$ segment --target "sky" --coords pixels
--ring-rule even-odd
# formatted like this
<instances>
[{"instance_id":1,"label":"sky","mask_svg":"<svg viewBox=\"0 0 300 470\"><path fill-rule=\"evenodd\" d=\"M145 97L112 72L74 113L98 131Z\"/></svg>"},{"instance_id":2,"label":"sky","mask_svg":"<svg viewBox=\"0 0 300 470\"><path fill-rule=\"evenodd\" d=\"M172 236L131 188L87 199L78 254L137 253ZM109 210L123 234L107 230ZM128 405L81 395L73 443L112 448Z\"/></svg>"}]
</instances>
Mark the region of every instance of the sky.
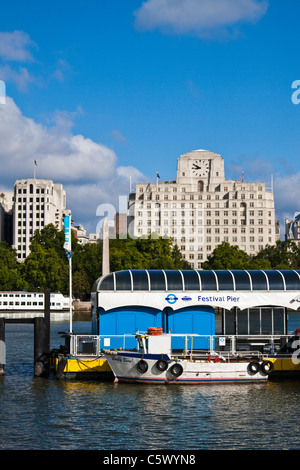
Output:
<instances>
[{"instance_id":1,"label":"sky","mask_svg":"<svg viewBox=\"0 0 300 470\"><path fill-rule=\"evenodd\" d=\"M0 0L0 175L0 191L12 191L15 180L33 177L36 159L36 177L50 179L63 184L74 223L83 225L89 233L96 232L99 222L106 213L122 210L120 201L139 182L155 182L157 171L162 181L175 180L177 160L181 155L196 149L204 149L220 154L224 159L225 179L241 179L243 172L245 181L265 181L268 188L273 180L276 216L281 222L283 237L285 217L292 218L295 212L300 211L300 143L299 139L300 119L299 0L66 0L62 1L12 0L6 2Z\"/></svg>"}]
</instances>

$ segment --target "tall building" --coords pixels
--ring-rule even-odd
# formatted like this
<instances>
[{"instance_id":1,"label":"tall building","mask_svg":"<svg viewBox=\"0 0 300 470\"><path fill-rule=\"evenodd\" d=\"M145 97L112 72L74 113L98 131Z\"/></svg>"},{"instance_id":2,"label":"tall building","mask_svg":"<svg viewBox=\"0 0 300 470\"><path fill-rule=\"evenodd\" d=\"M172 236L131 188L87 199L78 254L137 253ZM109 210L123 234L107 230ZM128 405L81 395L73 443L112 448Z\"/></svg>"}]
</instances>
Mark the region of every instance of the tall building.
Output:
<instances>
[{"instance_id":1,"label":"tall building","mask_svg":"<svg viewBox=\"0 0 300 470\"><path fill-rule=\"evenodd\" d=\"M273 245L276 241L276 232L274 199L272 190L267 190L264 182L245 182L243 178L239 181L225 180L224 161L220 155L204 150L196 150L180 156L177 160L177 172L176 181L161 182L158 178L157 183L137 184L135 195L131 194L129 198L129 221L132 228L131 234L138 237L145 235L171 237L178 246L186 260L195 268L201 268L202 264L218 245L224 241L237 246L251 255L255 255L267 245Z\"/></svg>"},{"instance_id":2,"label":"tall building","mask_svg":"<svg viewBox=\"0 0 300 470\"><path fill-rule=\"evenodd\" d=\"M300 248L300 212L295 212L293 220L287 219L285 221L285 231L286 229L285 236L285 240L290 240L294 241Z\"/></svg>"},{"instance_id":3,"label":"tall building","mask_svg":"<svg viewBox=\"0 0 300 470\"><path fill-rule=\"evenodd\" d=\"M35 230L41 230L47 225L51 223L59 230L64 230L63 220L65 215L71 213L66 208L66 195L64 190L62 184L55 184L52 180L36 179L24 179L15 181L14 192L13 223L13 245L17 252L18 261L22 261L30 254L30 243Z\"/></svg>"},{"instance_id":4,"label":"tall building","mask_svg":"<svg viewBox=\"0 0 300 470\"><path fill-rule=\"evenodd\" d=\"M115 227L116 235L120 236L120 237L124 236L125 238L127 235L127 214L117 212L115 216Z\"/></svg>"},{"instance_id":5,"label":"tall building","mask_svg":"<svg viewBox=\"0 0 300 470\"><path fill-rule=\"evenodd\" d=\"M11 245L12 243L12 222L13 216L12 218L13 208L13 199L14 193L11 191L6 191L4 192L0 192L0 242L4 241Z\"/></svg>"}]
</instances>

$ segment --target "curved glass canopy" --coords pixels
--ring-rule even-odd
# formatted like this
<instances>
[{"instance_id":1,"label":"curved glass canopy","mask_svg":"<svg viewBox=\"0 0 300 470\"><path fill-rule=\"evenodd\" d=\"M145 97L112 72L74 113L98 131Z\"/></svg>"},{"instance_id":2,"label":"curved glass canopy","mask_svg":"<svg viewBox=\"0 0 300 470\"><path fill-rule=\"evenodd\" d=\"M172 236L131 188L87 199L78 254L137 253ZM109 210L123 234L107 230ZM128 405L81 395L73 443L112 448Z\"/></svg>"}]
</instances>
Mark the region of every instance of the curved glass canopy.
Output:
<instances>
[{"instance_id":1,"label":"curved glass canopy","mask_svg":"<svg viewBox=\"0 0 300 470\"><path fill-rule=\"evenodd\" d=\"M215 270L150 270L125 270L111 273L97 280L93 290L98 292L117 291L223 291L279 291L300 290L300 271L291 270Z\"/></svg>"}]
</instances>

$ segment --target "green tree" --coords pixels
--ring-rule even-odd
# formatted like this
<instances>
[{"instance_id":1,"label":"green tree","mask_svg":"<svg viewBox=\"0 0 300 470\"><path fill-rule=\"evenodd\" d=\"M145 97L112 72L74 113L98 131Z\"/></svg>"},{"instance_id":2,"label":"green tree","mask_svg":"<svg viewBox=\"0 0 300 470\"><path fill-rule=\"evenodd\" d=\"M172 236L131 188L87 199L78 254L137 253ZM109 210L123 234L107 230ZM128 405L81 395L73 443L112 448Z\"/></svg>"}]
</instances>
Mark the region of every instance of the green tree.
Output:
<instances>
[{"instance_id":1,"label":"green tree","mask_svg":"<svg viewBox=\"0 0 300 470\"><path fill-rule=\"evenodd\" d=\"M91 291L91 286L88 277L87 272L83 269L82 269L75 272L72 279L72 288L74 296L77 299L83 300L88 299Z\"/></svg>"},{"instance_id":2,"label":"green tree","mask_svg":"<svg viewBox=\"0 0 300 470\"><path fill-rule=\"evenodd\" d=\"M145 261L144 253L141 251L137 245L137 241L130 238L122 239L117 238L110 240L109 246L110 264L110 271L118 271L126 269L143 269Z\"/></svg>"},{"instance_id":3,"label":"green tree","mask_svg":"<svg viewBox=\"0 0 300 470\"><path fill-rule=\"evenodd\" d=\"M96 244L90 243L83 245L75 244L74 254L72 257L72 262L73 280L77 272L81 274L78 277L78 281L80 280L80 285L84 286L87 281L91 289L95 281L101 276L102 266L102 243ZM85 287L82 292L77 289L77 297L82 299L85 295ZM85 280L83 283L83 274L84 273ZM78 288L79 290L79 283Z\"/></svg>"},{"instance_id":4,"label":"green tree","mask_svg":"<svg viewBox=\"0 0 300 470\"><path fill-rule=\"evenodd\" d=\"M217 246L213 252L208 257L207 261L203 263L203 269L220 269L218 270L227 269L246 269L250 260L249 255L244 251L239 249L238 246L232 246L227 242L223 242Z\"/></svg>"},{"instance_id":5,"label":"green tree","mask_svg":"<svg viewBox=\"0 0 300 470\"><path fill-rule=\"evenodd\" d=\"M171 254L174 265L174 269L186 270L190 270L191 269L191 265L183 258L182 254L179 249L178 245L176 243L172 249L172 254Z\"/></svg>"},{"instance_id":6,"label":"green tree","mask_svg":"<svg viewBox=\"0 0 300 470\"><path fill-rule=\"evenodd\" d=\"M30 247L30 253L23 264L23 275L27 282L29 290L43 290L48 289L54 292L59 291L67 295L68 291L68 261L63 247L64 241L64 233L57 230L51 223L39 231L35 231Z\"/></svg>"},{"instance_id":7,"label":"green tree","mask_svg":"<svg viewBox=\"0 0 300 470\"><path fill-rule=\"evenodd\" d=\"M30 251L34 250L34 246L42 246L47 250L54 249L62 260L66 261L66 256L65 252L64 247L65 236L63 231L59 231L53 224L49 224L40 231L36 230L32 239L30 247ZM72 250L75 250L78 243L76 238L73 236L73 232L71 232L72 240L71 239L72 245Z\"/></svg>"},{"instance_id":8,"label":"green tree","mask_svg":"<svg viewBox=\"0 0 300 470\"><path fill-rule=\"evenodd\" d=\"M265 248L258 253L253 259L260 262L263 261L268 261L270 265L271 269L299 269L300 263L300 250L296 243L291 240L285 241L277 241L275 245L270 245Z\"/></svg>"},{"instance_id":9,"label":"green tree","mask_svg":"<svg viewBox=\"0 0 300 470\"><path fill-rule=\"evenodd\" d=\"M61 292L66 294L68 291L68 263L60 257L55 248L47 248L42 245L35 244L31 246L31 252L24 262L24 275L27 281L29 290L43 290L48 289L54 292Z\"/></svg>"},{"instance_id":10,"label":"green tree","mask_svg":"<svg viewBox=\"0 0 300 470\"><path fill-rule=\"evenodd\" d=\"M217 246L213 252L209 255L207 261L203 265L203 269L254 269L252 270L261 269L272 269L271 264L267 256L265 257L252 257L248 255L245 251L241 250L236 246L231 245L227 242L223 242Z\"/></svg>"},{"instance_id":11,"label":"green tree","mask_svg":"<svg viewBox=\"0 0 300 470\"><path fill-rule=\"evenodd\" d=\"M0 290L18 290L27 288L27 284L24 280L22 273L21 267L17 261L16 252L5 241L0 244Z\"/></svg>"}]
</instances>

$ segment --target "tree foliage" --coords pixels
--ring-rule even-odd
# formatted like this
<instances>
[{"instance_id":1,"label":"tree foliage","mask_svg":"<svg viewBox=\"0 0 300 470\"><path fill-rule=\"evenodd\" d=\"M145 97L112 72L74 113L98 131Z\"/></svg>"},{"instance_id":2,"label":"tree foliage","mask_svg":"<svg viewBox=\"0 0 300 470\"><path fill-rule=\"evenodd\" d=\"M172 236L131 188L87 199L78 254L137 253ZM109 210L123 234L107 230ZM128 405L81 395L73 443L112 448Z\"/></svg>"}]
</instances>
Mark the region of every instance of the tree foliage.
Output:
<instances>
[{"instance_id":1,"label":"tree foliage","mask_svg":"<svg viewBox=\"0 0 300 470\"><path fill-rule=\"evenodd\" d=\"M22 276L22 272L19 265L17 261L16 253L7 243L3 242L0 245L0 290L19 290L24 284Z\"/></svg>"},{"instance_id":2,"label":"tree foliage","mask_svg":"<svg viewBox=\"0 0 300 470\"><path fill-rule=\"evenodd\" d=\"M69 289L69 263L63 247L64 243L64 233L57 230L53 225L49 224L41 232L35 231L30 247L30 254L22 264L18 263L15 252L9 246L0 244L0 290L22 289L35 291L49 289L53 292L61 292L68 295ZM190 268L189 264L184 261L177 247L173 248L171 240L159 239L139 239L135 240L128 238L126 239L112 239L109 243L111 272L126 269L171 269ZM76 298L84 299L89 297L93 284L102 274L102 243L80 245L72 233L72 291Z\"/></svg>"},{"instance_id":3,"label":"tree foliage","mask_svg":"<svg viewBox=\"0 0 300 470\"><path fill-rule=\"evenodd\" d=\"M257 255L252 257L242 250L240 250L237 246L233 246L226 242L221 243L212 253L203 265L203 269L283 269L300 269L300 249L293 241L277 241L275 245L271 245L260 251Z\"/></svg>"},{"instance_id":4,"label":"tree foliage","mask_svg":"<svg viewBox=\"0 0 300 470\"><path fill-rule=\"evenodd\" d=\"M68 295L69 285L69 263L63 247L64 243L64 233L57 230L51 223L40 232L35 232L30 248L30 254L23 263L18 263L15 250L5 243L0 243L0 290L31 290L35 291L49 289L53 292L59 291ZM111 239L109 243L110 259L110 271L117 271L127 269L191 269L190 264L184 260L177 245L173 246L172 240L160 238L146 238L132 239L128 237L127 239ZM218 246L203 264L203 269L300 269L300 248L292 241L279 241L273 246L268 246L256 255L252 257L237 247L224 242ZM102 274L102 243L80 245L72 232L72 281L73 293L76 298L84 299L89 297L93 284Z\"/></svg>"}]
</instances>

